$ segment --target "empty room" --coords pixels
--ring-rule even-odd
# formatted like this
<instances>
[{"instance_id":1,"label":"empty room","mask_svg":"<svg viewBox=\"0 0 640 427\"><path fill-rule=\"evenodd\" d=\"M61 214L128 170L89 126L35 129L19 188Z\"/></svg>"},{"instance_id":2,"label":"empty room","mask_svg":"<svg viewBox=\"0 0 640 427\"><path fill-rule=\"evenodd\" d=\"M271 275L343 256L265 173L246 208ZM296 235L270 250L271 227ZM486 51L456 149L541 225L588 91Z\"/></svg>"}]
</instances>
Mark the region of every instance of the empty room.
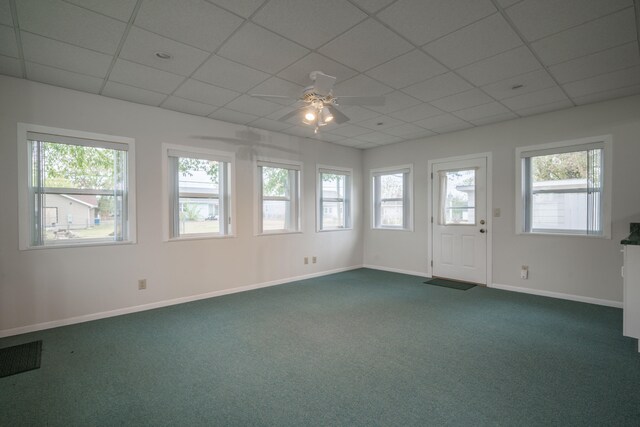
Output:
<instances>
[{"instance_id":1,"label":"empty room","mask_svg":"<svg viewBox=\"0 0 640 427\"><path fill-rule=\"evenodd\" d=\"M640 425L640 0L0 0L0 426L176 425L353 426L456 425Z\"/></svg>"}]
</instances>

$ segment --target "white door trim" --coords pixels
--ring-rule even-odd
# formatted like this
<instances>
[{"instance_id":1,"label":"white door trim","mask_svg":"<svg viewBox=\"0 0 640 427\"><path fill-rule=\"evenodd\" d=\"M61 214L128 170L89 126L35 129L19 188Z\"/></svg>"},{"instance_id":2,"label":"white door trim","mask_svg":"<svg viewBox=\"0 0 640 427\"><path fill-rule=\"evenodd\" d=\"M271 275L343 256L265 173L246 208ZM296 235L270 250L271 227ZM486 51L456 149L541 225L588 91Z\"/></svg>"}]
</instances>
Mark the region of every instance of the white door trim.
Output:
<instances>
[{"instance_id":1,"label":"white door trim","mask_svg":"<svg viewBox=\"0 0 640 427\"><path fill-rule=\"evenodd\" d=\"M487 232L486 275L486 282L488 287L493 283L492 274L492 263L493 209L492 196L493 192L492 167L492 152L481 153L428 160L428 167L427 178L428 182L427 189L427 211L428 215L427 219L428 229L427 243L428 245L427 252L428 256L427 263L427 273L430 278L433 274L433 269L431 262L433 259L433 225L431 222L431 217L433 213L433 192L432 187L433 183L433 179L431 175L433 170L433 164L481 158L486 159L487 170L486 176L487 216L486 220L488 233Z\"/></svg>"}]
</instances>

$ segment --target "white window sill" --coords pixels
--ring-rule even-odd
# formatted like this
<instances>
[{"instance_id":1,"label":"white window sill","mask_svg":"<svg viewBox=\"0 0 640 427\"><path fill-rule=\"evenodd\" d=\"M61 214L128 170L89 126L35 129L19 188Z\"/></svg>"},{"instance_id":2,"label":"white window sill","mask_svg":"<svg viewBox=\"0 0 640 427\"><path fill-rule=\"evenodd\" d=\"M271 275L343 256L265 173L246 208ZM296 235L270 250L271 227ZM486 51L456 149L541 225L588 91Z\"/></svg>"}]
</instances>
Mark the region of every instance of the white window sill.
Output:
<instances>
[{"instance_id":1,"label":"white window sill","mask_svg":"<svg viewBox=\"0 0 640 427\"><path fill-rule=\"evenodd\" d=\"M351 231L354 229L351 227L347 228L337 228L319 229L316 231L319 233L330 232Z\"/></svg>"},{"instance_id":2,"label":"white window sill","mask_svg":"<svg viewBox=\"0 0 640 427\"><path fill-rule=\"evenodd\" d=\"M275 230L277 231L269 232L264 232L256 234L256 236L268 236L279 235L298 234L302 234L302 231L291 231Z\"/></svg>"},{"instance_id":3,"label":"white window sill","mask_svg":"<svg viewBox=\"0 0 640 427\"><path fill-rule=\"evenodd\" d=\"M544 236L567 237L573 237L595 239L611 239L611 235L578 234L574 233L564 233L542 232L517 232L516 235L529 236Z\"/></svg>"},{"instance_id":4,"label":"white window sill","mask_svg":"<svg viewBox=\"0 0 640 427\"><path fill-rule=\"evenodd\" d=\"M132 245L137 243L134 241L119 241L115 242L111 241L107 242L100 242L95 241L91 242L87 242L58 244L50 244L39 246L30 246L19 249L22 250L47 250L45 249L76 248L94 247L105 246L113 246Z\"/></svg>"},{"instance_id":5,"label":"white window sill","mask_svg":"<svg viewBox=\"0 0 640 427\"><path fill-rule=\"evenodd\" d=\"M202 240L211 240L224 239L235 238L235 234L223 235L215 235L207 234L205 235L199 235L183 236L172 238L166 239L165 242L179 242L183 241Z\"/></svg>"},{"instance_id":6,"label":"white window sill","mask_svg":"<svg viewBox=\"0 0 640 427\"><path fill-rule=\"evenodd\" d=\"M412 232L413 230L414 229L410 228L390 227L373 227L370 229L377 231L393 231L408 232Z\"/></svg>"}]
</instances>

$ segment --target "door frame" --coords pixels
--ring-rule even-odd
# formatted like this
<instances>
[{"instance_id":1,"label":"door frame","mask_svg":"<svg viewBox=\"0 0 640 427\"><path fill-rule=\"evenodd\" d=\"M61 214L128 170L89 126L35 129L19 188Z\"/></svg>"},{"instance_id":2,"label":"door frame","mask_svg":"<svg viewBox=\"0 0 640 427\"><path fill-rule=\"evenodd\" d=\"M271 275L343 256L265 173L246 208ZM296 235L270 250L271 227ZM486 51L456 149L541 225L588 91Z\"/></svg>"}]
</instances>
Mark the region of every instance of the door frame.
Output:
<instances>
[{"instance_id":1,"label":"door frame","mask_svg":"<svg viewBox=\"0 0 640 427\"><path fill-rule=\"evenodd\" d=\"M486 287L493 287L492 261L493 212L493 200L492 159L492 152L486 152L473 154L428 160L427 183L427 223L428 227L427 250L427 273L429 277L433 277L433 268L432 264L433 256L433 224L430 220L433 215L433 209L435 204L433 200L433 185L434 179L432 175L434 164L482 158L486 160L486 207L487 211L486 216L486 223L488 231L486 242Z\"/></svg>"}]
</instances>

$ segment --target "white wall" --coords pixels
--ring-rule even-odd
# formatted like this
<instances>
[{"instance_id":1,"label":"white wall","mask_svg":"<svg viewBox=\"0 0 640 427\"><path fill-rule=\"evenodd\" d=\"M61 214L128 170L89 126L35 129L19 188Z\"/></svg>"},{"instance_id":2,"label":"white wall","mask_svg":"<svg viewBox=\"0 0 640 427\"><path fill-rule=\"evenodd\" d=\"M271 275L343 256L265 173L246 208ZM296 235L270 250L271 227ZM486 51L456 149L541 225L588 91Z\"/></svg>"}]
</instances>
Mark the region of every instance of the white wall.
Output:
<instances>
[{"instance_id":1,"label":"white wall","mask_svg":"<svg viewBox=\"0 0 640 427\"><path fill-rule=\"evenodd\" d=\"M260 141L245 140L249 128L8 77L0 76L0 258L0 335L22 331L23 327L196 295L358 266L362 264L361 190L354 191L354 230L315 233L315 179L316 163L354 169L354 189L361 189L362 155L358 150L313 140L264 131L257 131ZM122 136L135 138L137 189L137 245L18 250L18 211L17 122ZM168 242L163 242L161 160L163 143L204 147L236 152L236 238ZM303 162L303 233L290 235L254 236L254 160L257 155ZM138 278L147 278L148 290L137 291ZM318 264L303 265L303 257L316 255ZM235 138L239 141L216 141L215 137Z\"/></svg>"},{"instance_id":2,"label":"white wall","mask_svg":"<svg viewBox=\"0 0 640 427\"><path fill-rule=\"evenodd\" d=\"M636 96L529 117L425 139L371 149L363 152L365 175L369 169L410 163L414 163L414 232L405 232L371 229L370 194L364 193L364 264L424 274L428 274L428 259L427 164L429 160L491 151L493 160L493 206L489 208L501 208L501 217L492 219L493 250L492 254L493 284L511 286L618 302L622 301L622 280L620 274L622 263L620 240L629 235L629 221L640 221L640 97ZM608 134L613 136L613 178L612 239L576 237L515 235L515 147L539 144ZM528 265L531 273L528 280L519 279L520 265Z\"/></svg>"}]
</instances>

